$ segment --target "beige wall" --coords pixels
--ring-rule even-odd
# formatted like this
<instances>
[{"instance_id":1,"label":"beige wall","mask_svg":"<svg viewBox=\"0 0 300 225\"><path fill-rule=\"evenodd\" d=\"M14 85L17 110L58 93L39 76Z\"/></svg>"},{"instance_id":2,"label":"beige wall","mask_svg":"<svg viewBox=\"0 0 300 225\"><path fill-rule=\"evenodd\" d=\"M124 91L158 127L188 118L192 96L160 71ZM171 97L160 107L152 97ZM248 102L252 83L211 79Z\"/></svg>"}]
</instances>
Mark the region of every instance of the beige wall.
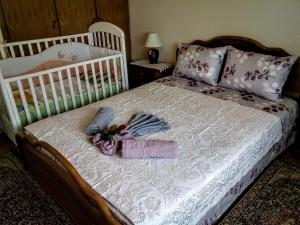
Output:
<instances>
[{"instance_id":1,"label":"beige wall","mask_svg":"<svg viewBox=\"0 0 300 225\"><path fill-rule=\"evenodd\" d=\"M174 63L176 43L181 42L189 42L198 39L206 40L221 35L237 35L249 37L255 39L268 46L276 47L280 47L292 54L300 56L300 0L129 0L130 8L130 23L132 47L132 55L133 59L143 58L145 54L144 44L145 38L147 32L157 32L159 35L163 44L163 48L161 51L161 60L166 60Z\"/></svg>"}]
</instances>

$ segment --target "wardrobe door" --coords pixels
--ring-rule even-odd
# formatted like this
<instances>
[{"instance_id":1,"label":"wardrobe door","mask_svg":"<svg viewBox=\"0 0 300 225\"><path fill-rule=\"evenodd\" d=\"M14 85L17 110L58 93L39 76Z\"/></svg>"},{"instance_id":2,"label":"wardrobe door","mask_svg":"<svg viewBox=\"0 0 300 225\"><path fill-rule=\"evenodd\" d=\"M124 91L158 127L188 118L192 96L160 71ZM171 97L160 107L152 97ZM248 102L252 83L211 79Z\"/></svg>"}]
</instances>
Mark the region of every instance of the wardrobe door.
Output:
<instances>
[{"instance_id":1,"label":"wardrobe door","mask_svg":"<svg viewBox=\"0 0 300 225\"><path fill-rule=\"evenodd\" d=\"M124 31L126 39L127 59L128 60L130 60L131 56L130 49L130 39L129 18L129 13L128 0L96 0L97 14L99 20L101 21L105 21L110 22L118 26Z\"/></svg>"},{"instance_id":2,"label":"wardrobe door","mask_svg":"<svg viewBox=\"0 0 300 225\"><path fill-rule=\"evenodd\" d=\"M3 11L2 4L1 4L0 5L0 27L1 31L0 31L2 35L3 39L3 40L0 40L0 42L2 41L6 41L5 40L8 41L9 39L8 33L7 31L7 27L6 25ZM1 2L0 0L0 4Z\"/></svg>"},{"instance_id":3,"label":"wardrobe door","mask_svg":"<svg viewBox=\"0 0 300 225\"><path fill-rule=\"evenodd\" d=\"M58 36L60 35L57 18L54 1L52 0L1 0L3 10L9 36L11 41L17 41L35 39L49 37Z\"/></svg>"},{"instance_id":4,"label":"wardrobe door","mask_svg":"<svg viewBox=\"0 0 300 225\"><path fill-rule=\"evenodd\" d=\"M88 27L93 23L97 21L96 11L95 4L95 0L55 0L57 11L58 18L61 32L62 35L67 35L72 34L83 33L88 32Z\"/></svg>"}]
</instances>

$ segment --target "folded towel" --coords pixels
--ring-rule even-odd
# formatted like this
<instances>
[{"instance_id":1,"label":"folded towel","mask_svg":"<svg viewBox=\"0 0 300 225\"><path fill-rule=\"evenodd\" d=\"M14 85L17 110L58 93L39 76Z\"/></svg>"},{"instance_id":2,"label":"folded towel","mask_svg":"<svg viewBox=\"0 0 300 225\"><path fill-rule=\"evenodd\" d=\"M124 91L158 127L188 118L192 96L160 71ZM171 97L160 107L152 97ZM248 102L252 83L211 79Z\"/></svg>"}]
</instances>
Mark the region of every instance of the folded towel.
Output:
<instances>
[{"instance_id":1,"label":"folded towel","mask_svg":"<svg viewBox=\"0 0 300 225\"><path fill-rule=\"evenodd\" d=\"M103 154L108 155L106 156L111 156L116 154L119 146L119 141L117 139L113 138L113 139L102 141L99 145L99 147Z\"/></svg>"},{"instance_id":2,"label":"folded towel","mask_svg":"<svg viewBox=\"0 0 300 225\"><path fill-rule=\"evenodd\" d=\"M103 133L99 133L92 137L91 140L92 144L99 147L103 154L108 155L106 156L111 156L115 154L116 154L117 151L119 146L119 142L117 138L115 137L111 139L103 139L105 135Z\"/></svg>"},{"instance_id":3,"label":"folded towel","mask_svg":"<svg viewBox=\"0 0 300 225\"><path fill-rule=\"evenodd\" d=\"M120 141L127 139L131 139L134 138L130 131L129 132L126 128L122 130L116 135L117 140Z\"/></svg>"},{"instance_id":4,"label":"folded towel","mask_svg":"<svg viewBox=\"0 0 300 225\"><path fill-rule=\"evenodd\" d=\"M92 145L96 146L100 144L100 142L104 140L104 134L102 133L97 133L97 134L90 138Z\"/></svg>"},{"instance_id":5,"label":"folded towel","mask_svg":"<svg viewBox=\"0 0 300 225\"><path fill-rule=\"evenodd\" d=\"M168 123L162 119L157 117L157 116L150 114L145 114L144 112L140 112L128 123L126 129L131 132L131 134L135 137L147 135L162 131L164 131L170 129L170 127Z\"/></svg>"},{"instance_id":6,"label":"folded towel","mask_svg":"<svg viewBox=\"0 0 300 225\"><path fill-rule=\"evenodd\" d=\"M89 135L91 136L103 131L103 130L107 128L114 119L114 114L111 108L107 107L100 107L94 118L87 127L85 131L87 135Z\"/></svg>"},{"instance_id":7,"label":"folded towel","mask_svg":"<svg viewBox=\"0 0 300 225\"><path fill-rule=\"evenodd\" d=\"M178 148L176 142L172 141L152 140L140 140L130 139L126 139L122 141L122 146L121 150L122 158L130 159L151 158L175 158Z\"/></svg>"}]
</instances>

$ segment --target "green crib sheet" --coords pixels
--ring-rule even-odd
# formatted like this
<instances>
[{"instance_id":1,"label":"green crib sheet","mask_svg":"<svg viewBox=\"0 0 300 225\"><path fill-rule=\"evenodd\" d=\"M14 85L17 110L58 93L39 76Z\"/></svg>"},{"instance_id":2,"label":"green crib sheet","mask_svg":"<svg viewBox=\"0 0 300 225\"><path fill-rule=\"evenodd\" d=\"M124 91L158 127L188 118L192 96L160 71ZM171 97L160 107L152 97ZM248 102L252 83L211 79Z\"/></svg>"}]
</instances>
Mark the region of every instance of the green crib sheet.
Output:
<instances>
[{"instance_id":1,"label":"green crib sheet","mask_svg":"<svg viewBox=\"0 0 300 225\"><path fill-rule=\"evenodd\" d=\"M22 104L17 104L18 111L21 122L22 127L23 127L29 124L26 115L24 108ZM28 105L29 110L31 117L32 122L38 121L38 118L36 110L33 102L29 102ZM59 114L57 113L55 105L54 100L48 97L49 107L51 113L51 117L53 115ZM45 104L43 102L39 102L39 108L41 115L42 119L48 117ZM69 95L66 95L66 100L68 107L68 111L74 109L71 95L67 94ZM62 97L58 97L58 106L59 104L60 113L65 112L64 102ZM84 105L90 104L89 103L89 101L87 89L82 92ZM80 95L81 94L77 93L75 95L76 108L82 107ZM91 96L92 102L96 102L97 101L96 96L96 92L94 87L91 87ZM108 82L105 82L104 85L106 97L110 97L110 91ZM112 91L111 95L116 95L117 93L117 86L114 82L112 85ZM99 87L98 90L99 99L104 99L102 87ZM123 92L122 86L120 81L118 85L119 87L119 92Z\"/></svg>"}]
</instances>

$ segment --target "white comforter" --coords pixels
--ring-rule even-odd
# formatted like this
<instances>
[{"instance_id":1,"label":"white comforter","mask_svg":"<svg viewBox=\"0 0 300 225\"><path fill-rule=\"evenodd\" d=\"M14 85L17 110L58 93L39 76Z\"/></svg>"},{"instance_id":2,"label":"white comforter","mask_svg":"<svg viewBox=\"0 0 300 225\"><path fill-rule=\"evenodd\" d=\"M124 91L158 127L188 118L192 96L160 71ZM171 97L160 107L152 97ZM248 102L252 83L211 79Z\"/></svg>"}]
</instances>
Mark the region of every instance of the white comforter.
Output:
<instances>
[{"instance_id":1,"label":"white comforter","mask_svg":"<svg viewBox=\"0 0 300 225\"><path fill-rule=\"evenodd\" d=\"M86 181L112 205L135 224L159 225L184 224L192 225L197 223L211 207L215 205L229 190L243 176L254 166L281 137L281 123L278 117L262 111L175 87L168 86L156 83L149 84L73 111L68 112L37 122L25 128L38 138L49 143L57 149L71 162ZM124 123L134 114L141 110L158 115L170 123L171 127L169 131L152 135L146 138L150 139L176 140L179 146L178 159L160 159L126 160L117 157L108 157L104 155L87 141L87 137L84 133L84 129L100 106L108 106L112 107L117 117L115 122Z\"/></svg>"}]
</instances>

